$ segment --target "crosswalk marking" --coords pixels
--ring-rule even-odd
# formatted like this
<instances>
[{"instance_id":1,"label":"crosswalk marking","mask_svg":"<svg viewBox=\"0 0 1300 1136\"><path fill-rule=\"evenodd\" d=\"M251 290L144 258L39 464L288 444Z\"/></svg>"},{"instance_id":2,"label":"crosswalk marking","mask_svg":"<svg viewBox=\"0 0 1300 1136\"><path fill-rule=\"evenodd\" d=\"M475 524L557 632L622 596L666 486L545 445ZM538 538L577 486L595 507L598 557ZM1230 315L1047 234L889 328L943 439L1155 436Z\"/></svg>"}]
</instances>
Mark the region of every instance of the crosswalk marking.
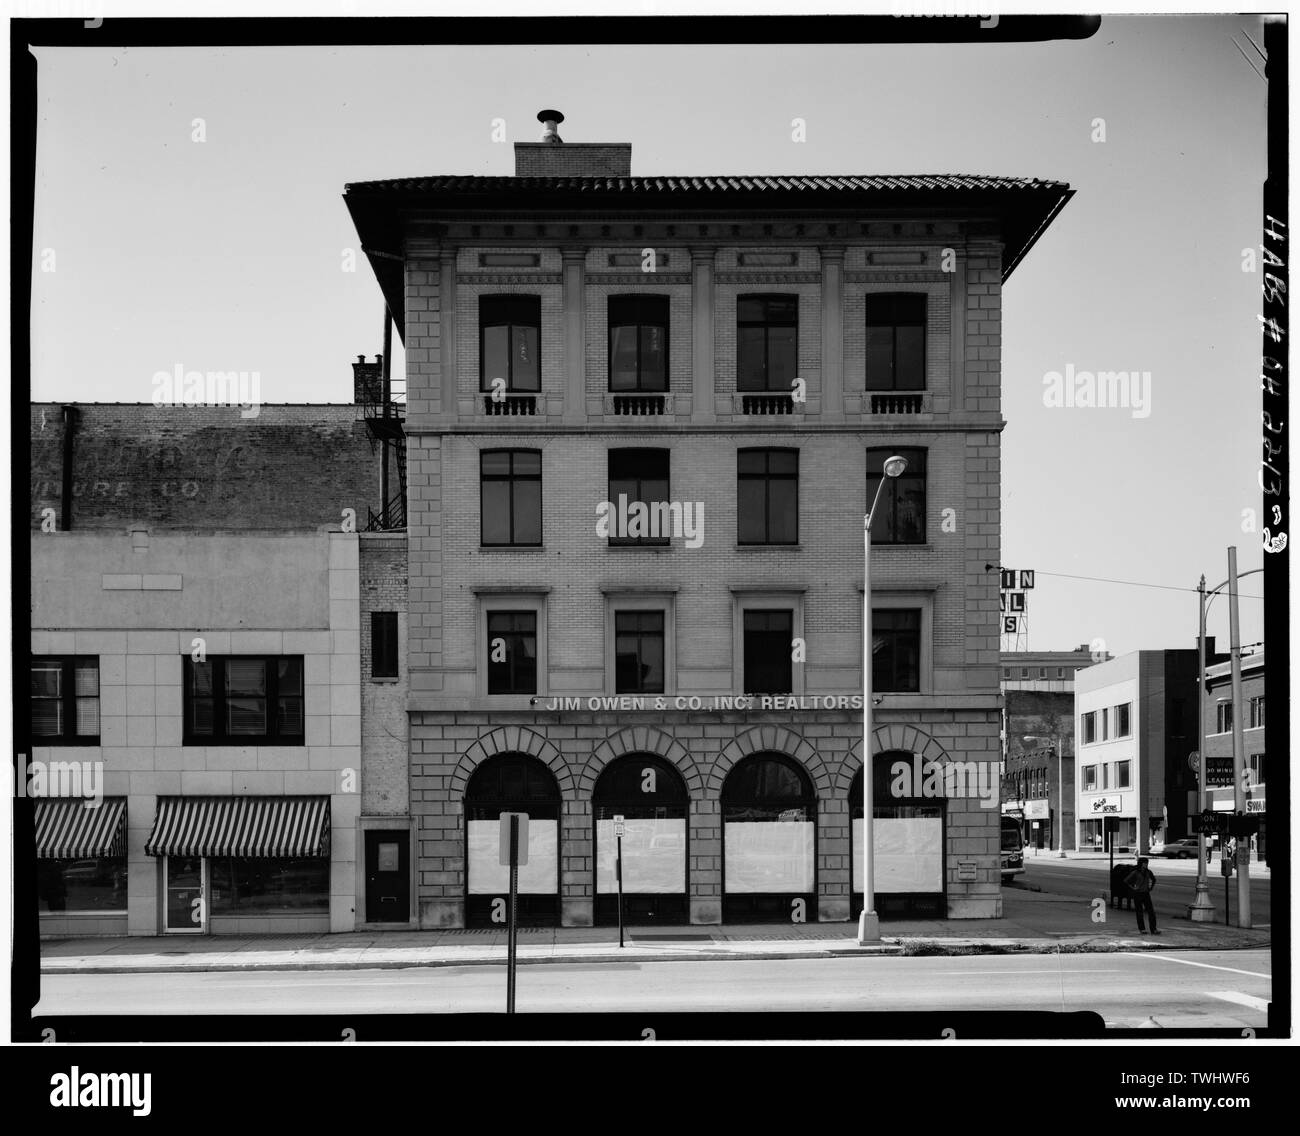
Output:
<instances>
[{"instance_id":1,"label":"crosswalk marking","mask_svg":"<svg viewBox=\"0 0 1300 1136\"><path fill-rule=\"evenodd\" d=\"M1255 977L1271 979L1271 974L1259 972L1255 972L1237 968L1214 965L1165 955L1144 952L1140 954L1135 954L1129 957L1149 958L1178 963L1190 966L1225 971Z\"/></svg>"},{"instance_id":2,"label":"crosswalk marking","mask_svg":"<svg viewBox=\"0 0 1300 1136\"><path fill-rule=\"evenodd\" d=\"M1222 1000L1242 1005L1261 1012L1267 1012L1269 1002L1265 999L1235 991L1208 991L1209 996Z\"/></svg>"}]
</instances>

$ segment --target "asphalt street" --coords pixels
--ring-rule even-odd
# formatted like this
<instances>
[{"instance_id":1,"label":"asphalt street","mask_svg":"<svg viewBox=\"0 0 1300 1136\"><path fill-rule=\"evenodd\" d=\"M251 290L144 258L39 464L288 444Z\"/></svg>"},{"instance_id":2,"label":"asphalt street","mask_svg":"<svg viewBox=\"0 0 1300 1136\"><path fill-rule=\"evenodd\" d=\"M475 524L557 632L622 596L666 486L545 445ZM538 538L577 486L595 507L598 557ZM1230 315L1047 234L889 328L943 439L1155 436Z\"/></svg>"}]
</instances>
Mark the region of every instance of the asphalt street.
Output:
<instances>
[{"instance_id":1,"label":"asphalt street","mask_svg":"<svg viewBox=\"0 0 1300 1136\"><path fill-rule=\"evenodd\" d=\"M1036 887L1043 891L1066 896L1095 897L1105 894L1109 886L1109 862L1105 859L1057 859L1045 853L1038 856L1025 855L1025 875L1017 877L1018 884ZM1185 917L1187 907L1195 898L1196 860L1167 860L1152 858L1149 865L1158 882L1152 894L1157 917ZM1254 927L1267 927L1270 922L1270 879L1251 877L1251 922ZM1217 921L1222 922L1224 907L1224 882L1217 858L1209 867L1209 890ZM1235 924L1238 913L1236 876L1229 879L1230 915ZM1117 858L1117 863L1132 863L1132 857ZM1125 916L1132 917L1125 908Z\"/></svg>"},{"instance_id":2,"label":"asphalt street","mask_svg":"<svg viewBox=\"0 0 1300 1136\"><path fill-rule=\"evenodd\" d=\"M517 1012L826 1011L1010 1010L1095 1011L1112 1027L1156 1026L1186 1028L1263 1027L1272 986L1268 951L1172 952L1152 953L1056 954L1026 956L885 957L794 960L750 959L631 964L547 964L519 969ZM504 1009L506 969L499 965L383 970L45 975L37 1014L297 1014L494 1012Z\"/></svg>"}]
</instances>

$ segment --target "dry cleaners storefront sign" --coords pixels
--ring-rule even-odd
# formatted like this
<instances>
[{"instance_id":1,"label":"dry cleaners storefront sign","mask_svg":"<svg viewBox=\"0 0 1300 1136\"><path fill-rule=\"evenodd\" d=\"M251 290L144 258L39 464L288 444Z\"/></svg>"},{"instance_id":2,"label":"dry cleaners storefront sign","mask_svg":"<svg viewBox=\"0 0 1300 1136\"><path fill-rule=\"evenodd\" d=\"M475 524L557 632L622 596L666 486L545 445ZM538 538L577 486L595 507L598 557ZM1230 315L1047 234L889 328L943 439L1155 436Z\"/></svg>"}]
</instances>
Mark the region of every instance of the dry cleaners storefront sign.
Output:
<instances>
[{"instance_id":1,"label":"dry cleaners storefront sign","mask_svg":"<svg viewBox=\"0 0 1300 1136\"><path fill-rule=\"evenodd\" d=\"M1121 815L1129 812L1126 806L1127 794L1114 794L1092 798L1088 810L1094 815L1100 816L1105 815Z\"/></svg>"}]
</instances>

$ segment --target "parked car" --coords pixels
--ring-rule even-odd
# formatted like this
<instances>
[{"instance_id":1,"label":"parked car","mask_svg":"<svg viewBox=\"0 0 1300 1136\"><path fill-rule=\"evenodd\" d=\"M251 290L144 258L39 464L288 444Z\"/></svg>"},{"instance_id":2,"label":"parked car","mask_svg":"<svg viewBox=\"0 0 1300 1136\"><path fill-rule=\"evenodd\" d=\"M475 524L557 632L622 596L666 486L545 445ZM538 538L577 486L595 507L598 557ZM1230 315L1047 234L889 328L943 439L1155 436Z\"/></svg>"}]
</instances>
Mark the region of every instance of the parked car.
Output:
<instances>
[{"instance_id":1,"label":"parked car","mask_svg":"<svg viewBox=\"0 0 1300 1136\"><path fill-rule=\"evenodd\" d=\"M1198 838L1190 837L1165 843L1158 851L1154 850L1152 854L1167 858L1194 858L1198 856Z\"/></svg>"}]
</instances>

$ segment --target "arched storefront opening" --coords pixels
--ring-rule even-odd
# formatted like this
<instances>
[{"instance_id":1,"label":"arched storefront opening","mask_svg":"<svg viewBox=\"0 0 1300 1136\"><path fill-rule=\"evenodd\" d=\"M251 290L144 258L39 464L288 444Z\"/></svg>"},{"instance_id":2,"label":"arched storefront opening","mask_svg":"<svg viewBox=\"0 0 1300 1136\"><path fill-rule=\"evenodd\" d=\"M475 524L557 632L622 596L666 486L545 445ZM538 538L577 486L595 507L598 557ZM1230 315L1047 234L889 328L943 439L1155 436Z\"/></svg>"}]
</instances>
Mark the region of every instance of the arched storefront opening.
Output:
<instances>
[{"instance_id":1,"label":"arched storefront opening","mask_svg":"<svg viewBox=\"0 0 1300 1136\"><path fill-rule=\"evenodd\" d=\"M684 924L688 922L687 881L688 849L688 798L684 780L673 765L661 757L635 753L618 758L604 768L593 790L593 817L595 853L595 920L598 925L615 925L618 920L617 899L615 816L622 816L625 833L622 841L624 920L626 924Z\"/></svg>"},{"instance_id":2,"label":"arched storefront opening","mask_svg":"<svg viewBox=\"0 0 1300 1136\"><path fill-rule=\"evenodd\" d=\"M816 920L816 798L810 778L796 762L778 753L760 753L744 758L733 767L722 787L724 881L723 922L799 922Z\"/></svg>"},{"instance_id":3,"label":"arched storefront opening","mask_svg":"<svg viewBox=\"0 0 1300 1136\"><path fill-rule=\"evenodd\" d=\"M465 797L466 837L466 925L474 928L505 925L509 900L509 869L499 863L501 813L520 812L529 815L527 863L519 868L517 909L520 925L555 926L560 922L558 840L560 795L556 780L545 764L536 758L521 754L496 755L483 762L470 778Z\"/></svg>"},{"instance_id":4,"label":"arched storefront opening","mask_svg":"<svg viewBox=\"0 0 1300 1136\"><path fill-rule=\"evenodd\" d=\"M946 800L942 767L906 751L888 751L874 755L873 802L875 909L879 915L922 914L943 918L946 914ZM863 772L859 770L850 789L852 888L851 918L856 919L863 909Z\"/></svg>"}]
</instances>

